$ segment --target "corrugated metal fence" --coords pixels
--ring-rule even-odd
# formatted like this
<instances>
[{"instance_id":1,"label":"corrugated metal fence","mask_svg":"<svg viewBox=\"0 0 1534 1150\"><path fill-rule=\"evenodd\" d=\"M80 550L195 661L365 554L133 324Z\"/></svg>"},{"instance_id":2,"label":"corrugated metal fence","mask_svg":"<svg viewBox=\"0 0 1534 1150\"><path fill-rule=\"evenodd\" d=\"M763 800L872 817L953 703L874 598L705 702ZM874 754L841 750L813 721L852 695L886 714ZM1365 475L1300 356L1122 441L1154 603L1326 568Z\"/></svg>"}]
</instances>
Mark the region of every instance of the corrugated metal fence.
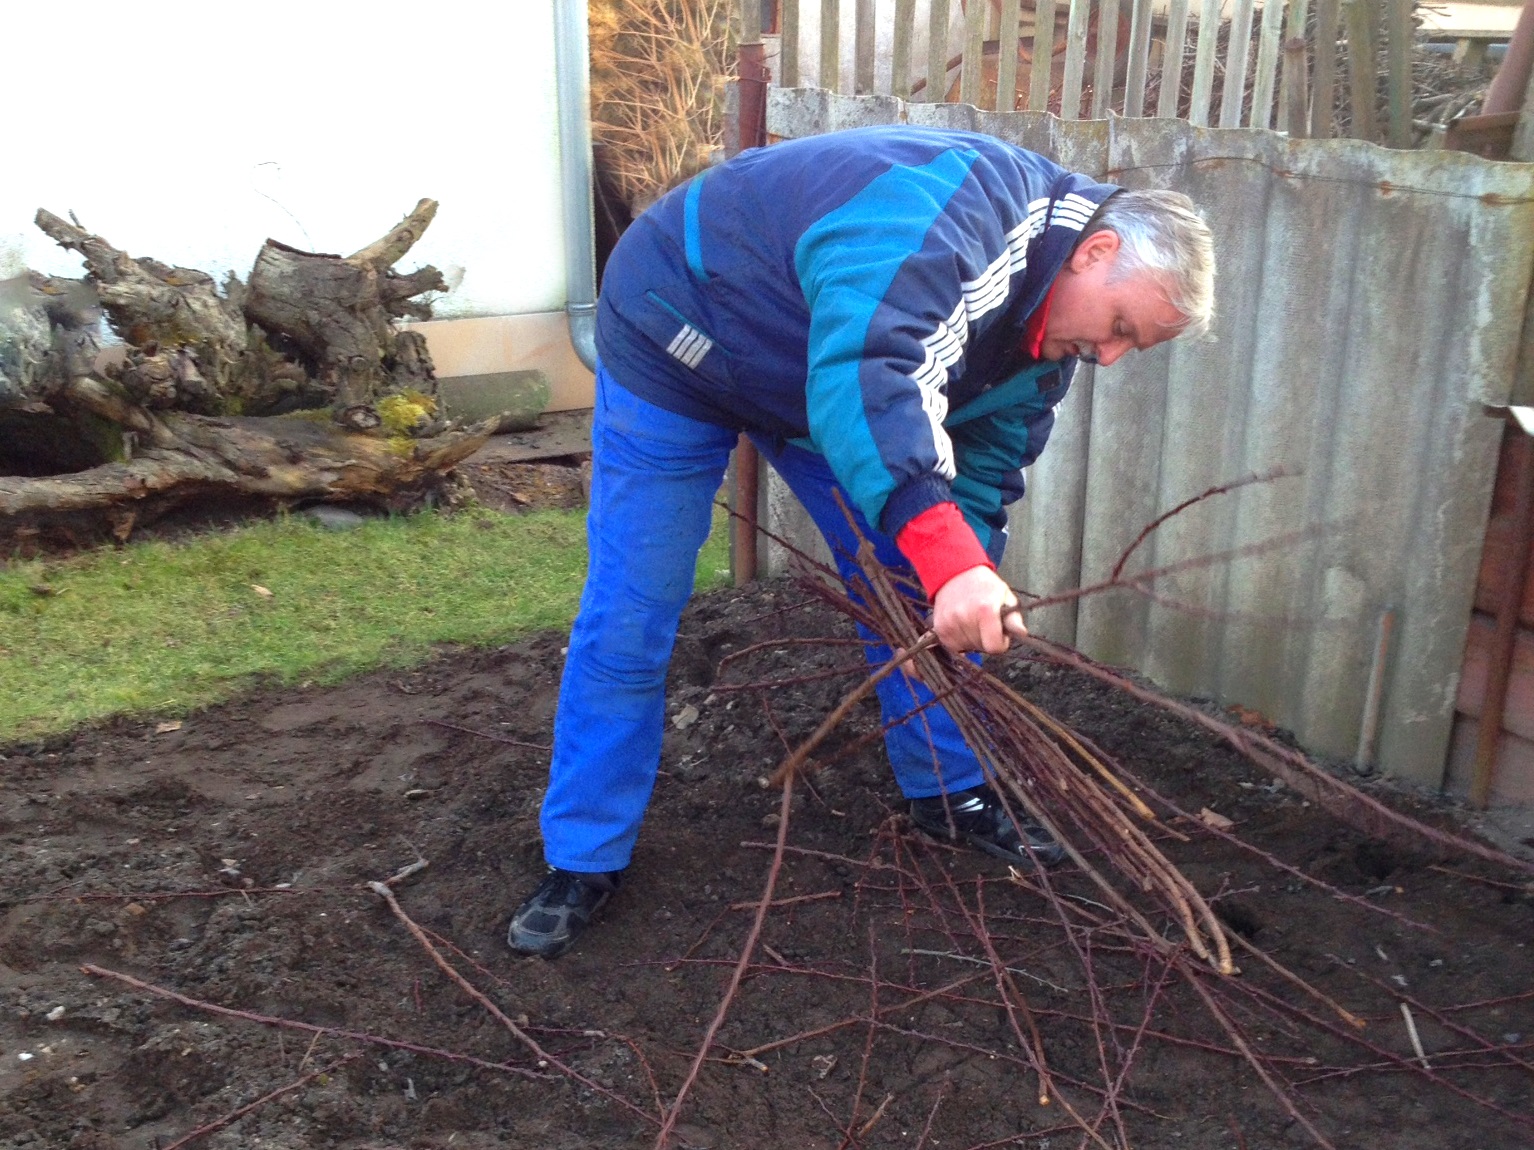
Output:
<instances>
[{"instance_id":1,"label":"corrugated metal fence","mask_svg":"<svg viewBox=\"0 0 1534 1150\"><path fill-rule=\"evenodd\" d=\"M1134 571L1290 540L1260 554L1195 567L1155 583L1156 600L1121 591L1040 612L1030 626L1106 662L1137 668L1171 691L1242 704L1291 729L1311 751L1351 760L1361 751L1397 777L1435 787L1441 780L1502 426L1481 405L1508 402L1518 388L1525 308L1534 262L1534 167L1496 163L1457 153L1392 151L1352 141L1291 141L1266 131L1198 129L1178 121L1061 121L1049 116L777 88L769 94L768 129L782 138L898 120L983 131L1052 157L1068 167L1126 186L1174 186L1197 199L1215 229L1223 271L1212 339L1169 344L1078 375L1049 448L1029 476L1030 496L1015 508L1005 574L1015 586L1043 595L1098 582L1146 523L1189 496L1251 473L1282 469L1289 476L1207 502L1163 528L1135 554ZM767 495L770 527L806 544L812 533L776 489Z\"/></svg>"}]
</instances>

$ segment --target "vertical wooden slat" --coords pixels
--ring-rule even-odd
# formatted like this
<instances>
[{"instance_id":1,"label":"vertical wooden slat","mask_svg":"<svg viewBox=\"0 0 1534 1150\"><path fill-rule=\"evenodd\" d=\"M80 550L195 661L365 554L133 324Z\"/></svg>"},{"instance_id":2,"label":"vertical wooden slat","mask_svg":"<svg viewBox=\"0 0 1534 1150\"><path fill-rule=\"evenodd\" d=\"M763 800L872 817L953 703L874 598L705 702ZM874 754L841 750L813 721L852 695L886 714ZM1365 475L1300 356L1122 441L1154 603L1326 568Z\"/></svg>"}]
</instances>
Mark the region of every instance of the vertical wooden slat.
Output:
<instances>
[{"instance_id":1,"label":"vertical wooden slat","mask_svg":"<svg viewBox=\"0 0 1534 1150\"><path fill-rule=\"evenodd\" d=\"M903 100L909 98L911 83L910 66L911 46L914 33L915 0L895 0L892 51L892 71L891 94Z\"/></svg>"},{"instance_id":2,"label":"vertical wooden slat","mask_svg":"<svg viewBox=\"0 0 1534 1150\"><path fill-rule=\"evenodd\" d=\"M1282 112L1290 137L1296 139L1306 138L1309 133L1307 66L1304 37L1295 36L1286 39L1284 51L1284 106Z\"/></svg>"},{"instance_id":3,"label":"vertical wooden slat","mask_svg":"<svg viewBox=\"0 0 1534 1150\"><path fill-rule=\"evenodd\" d=\"M1397 148L1411 148L1413 140L1411 117L1412 93L1411 63L1412 25L1412 0L1385 0L1388 5L1389 49L1389 107L1390 113L1389 144Z\"/></svg>"},{"instance_id":4,"label":"vertical wooden slat","mask_svg":"<svg viewBox=\"0 0 1534 1150\"><path fill-rule=\"evenodd\" d=\"M1249 57L1254 0L1236 0L1233 11L1227 48L1227 59L1223 84L1219 126L1224 127L1239 127L1245 95L1247 62Z\"/></svg>"},{"instance_id":5,"label":"vertical wooden slat","mask_svg":"<svg viewBox=\"0 0 1534 1150\"><path fill-rule=\"evenodd\" d=\"M1080 106L1085 64L1086 43L1089 29L1090 0L1071 0L1067 33L1067 45L1061 99L1061 119L1072 120L1079 118Z\"/></svg>"},{"instance_id":6,"label":"vertical wooden slat","mask_svg":"<svg viewBox=\"0 0 1534 1150\"><path fill-rule=\"evenodd\" d=\"M854 79L854 95L871 94L874 90L875 39L875 0L855 0Z\"/></svg>"},{"instance_id":7,"label":"vertical wooden slat","mask_svg":"<svg viewBox=\"0 0 1534 1150\"><path fill-rule=\"evenodd\" d=\"M761 0L740 0L740 44L752 44L759 43L761 39Z\"/></svg>"},{"instance_id":8,"label":"vertical wooden slat","mask_svg":"<svg viewBox=\"0 0 1534 1150\"><path fill-rule=\"evenodd\" d=\"M1190 110L1188 120L1194 126L1208 126L1217 48L1217 38L1220 22L1221 0L1203 0L1201 8Z\"/></svg>"},{"instance_id":9,"label":"vertical wooden slat","mask_svg":"<svg viewBox=\"0 0 1534 1150\"><path fill-rule=\"evenodd\" d=\"M1310 132L1307 43L1305 38L1310 0L1292 0L1288 14L1283 51L1283 68L1281 90L1280 126L1294 139L1307 138Z\"/></svg>"},{"instance_id":10,"label":"vertical wooden slat","mask_svg":"<svg viewBox=\"0 0 1534 1150\"><path fill-rule=\"evenodd\" d=\"M840 91L840 53L839 42L840 8L839 0L821 0L820 52L819 57L819 82L821 87L833 92Z\"/></svg>"},{"instance_id":11,"label":"vertical wooden slat","mask_svg":"<svg viewBox=\"0 0 1534 1150\"><path fill-rule=\"evenodd\" d=\"M1012 111L1016 108L1018 52L1020 39L1020 0L1002 0L999 21L996 111Z\"/></svg>"},{"instance_id":12,"label":"vertical wooden slat","mask_svg":"<svg viewBox=\"0 0 1534 1150\"><path fill-rule=\"evenodd\" d=\"M1134 0L1131 26L1124 110L1125 117L1139 117L1143 116L1151 36L1152 10L1152 0Z\"/></svg>"},{"instance_id":13,"label":"vertical wooden slat","mask_svg":"<svg viewBox=\"0 0 1534 1150\"><path fill-rule=\"evenodd\" d=\"M978 106L983 66L983 52L986 14L989 7L989 0L964 0L965 24L965 37L960 76L959 102Z\"/></svg>"},{"instance_id":14,"label":"vertical wooden slat","mask_svg":"<svg viewBox=\"0 0 1534 1150\"><path fill-rule=\"evenodd\" d=\"M1028 108L1032 110L1047 110L1052 76L1052 65L1057 5L1055 0L1037 0L1033 41Z\"/></svg>"},{"instance_id":15,"label":"vertical wooden slat","mask_svg":"<svg viewBox=\"0 0 1534 1150\"><path fill-rule=\"evenodd\" d=\"M780 38L780 84L784 87L797 87L800 81L799 62L799 25L800 7L799 0L782 0Z\"/></svg>"},{"instance_id":16,"label":"vertical wooden slat","mask_svg":"<svg viewBox=\"0 0 1534 1150\"><path fill-rule=\"evenodd\" d=\"M1096 63L1094 74L1091 119L1104 119L1112 101L1116 63L1120 0L1100 0Z\"/></svg>"},{"instance_id":17,"label":"vertical wooden slat","mask_svg":"<svg viewBox=\"0 0 1534 1150\"><path fill-rule=\"evenodd\" d=\"M1248 120L1248 126L1268 128L1272 121L1273 96L1276 86L1280 47L1286 4L1285 0L1264 0L1263 14L1254 81L1253 98Z\"/></svg>"},{"instance_id":18,"label":"vertical wooden slat","mask_svg":"<svg viewBox=\"0 0 1534 1150\"><path fill-rule=\"evenodd\" d=\"M1313 79L1310 124L1310 137L1320 139L1332 138L1334 131L1336 61L1340 6L1340 0L1317 0L1316 52Z\"/></svg>"},{"instance_id":19,"label":"vertical wooden slat","mask_svg":"<svg viewBox=\"0 0 1534 1150\"><path fill-rule=\"evenodd\" d=\"M1184 64L1189 7L1189 0L1171 0L1168 15L1166 47L1163 57L1157 112L1157 116L1163 118L1177 118Z\"/></svg>"},{"instance_id":20,"label":"vertical wooden slat","mask_svg":"<svg viewBox=\"0 0 1534 1150\"><path fill-rule=\"evenodd\" d=\"M1375 35L1378 13L1377 0L1349 0L1347 15L1348 49L1351 104L1352 137L1371 141L1376 136L1376 66Z\"/></svg>"},{"instance_id":21,"label":"vertical wooden slat","mask_svg":"<svg viewBox=\"0 0 1534 1150\"><path fill-rule=\"evenodd\" d=\"M949 14L950 10L948 0L931 0L929 15L929 41L926 96L926 102L937 103L944 101L947 88L947 53Z\"/></svg>"}]
</instances>

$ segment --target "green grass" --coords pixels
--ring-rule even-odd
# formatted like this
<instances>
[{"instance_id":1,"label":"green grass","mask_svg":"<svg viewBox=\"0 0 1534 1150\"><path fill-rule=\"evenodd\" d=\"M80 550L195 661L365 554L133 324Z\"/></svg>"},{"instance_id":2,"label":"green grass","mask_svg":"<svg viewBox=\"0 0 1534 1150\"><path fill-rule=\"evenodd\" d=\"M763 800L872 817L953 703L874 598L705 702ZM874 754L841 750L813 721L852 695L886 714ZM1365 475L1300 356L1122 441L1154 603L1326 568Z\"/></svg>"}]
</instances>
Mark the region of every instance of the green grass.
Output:
<instances>
[{"instance_id":1,"label":"green grass","mask_svg":"<svg viewBox=\"0 0 1534 1150\"><path fill-rule=\"evenodd\" d=\"M438 644L494 645L539 628L566 628L574 615L585 572L584 512L546 512L514 516L475 510L451 516L428 514L369 522L353 531L329 532L298 518L260 523L182 543L147 543L58 562L20 561L0 568L0 744L44 735L116 712L175 715L227 697L256 680L331 682L369 668L419 662ZM728 555L721 515L699 561L698 590L721 586L727 579Z\"/></svg>"}]
</instances>

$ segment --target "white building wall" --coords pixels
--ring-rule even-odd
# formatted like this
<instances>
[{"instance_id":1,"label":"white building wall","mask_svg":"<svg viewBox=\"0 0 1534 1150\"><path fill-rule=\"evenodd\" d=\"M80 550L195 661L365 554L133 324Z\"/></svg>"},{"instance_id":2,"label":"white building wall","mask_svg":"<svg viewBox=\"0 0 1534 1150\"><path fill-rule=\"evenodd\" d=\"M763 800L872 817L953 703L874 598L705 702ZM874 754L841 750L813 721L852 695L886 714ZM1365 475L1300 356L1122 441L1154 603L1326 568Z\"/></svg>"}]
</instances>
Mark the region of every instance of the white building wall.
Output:
<instances>
[{"instance_id":1,"label":"white building wall","mask_svg":"<svg viewBox=\"0 0 1534 1150\"><path fill-rule=\"evenodd\" d=\"M350 0L263 0L262 4L143 0L131 3L78 0L67 5L8 3L0 11L0 112L0 280L29 267L52 274L79 275L80 259L53 246L31 223L37 207L67 214L132 254L244 278L267 236L304 249L348 253L379 237L425 196L441 202L437 220L400 269L431 263L443 271L452 289L434 304L438 318L558 311L565 303L552 4L523 0L493 5L444 0L428 5Z\"/></svg>"}]
</instances>

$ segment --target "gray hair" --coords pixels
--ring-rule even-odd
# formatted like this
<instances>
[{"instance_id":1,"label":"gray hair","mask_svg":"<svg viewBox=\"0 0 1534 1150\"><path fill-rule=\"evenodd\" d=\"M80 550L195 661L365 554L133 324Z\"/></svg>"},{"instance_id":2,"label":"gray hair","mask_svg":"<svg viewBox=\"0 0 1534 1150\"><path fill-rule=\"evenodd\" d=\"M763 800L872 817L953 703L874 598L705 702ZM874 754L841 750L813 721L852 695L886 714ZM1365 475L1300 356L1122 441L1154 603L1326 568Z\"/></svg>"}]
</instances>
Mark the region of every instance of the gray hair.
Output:
<instances>
[{"instance_id":1,"label":"gray hair","mask_svg":"<svg viewBox=\"0 0 1534 1150\"><path fill-rule=\"evenodd\" d=\"M1169 301L1187 320L1178 335L1198 336L1206 333L1214 317L1215 262L1212 233L1188 196L1168 190L1123 190L1107 199L1083 231L1083 237L1108 229L1118 235L1121 247L1109 282L1116 282L1143 271L1152 275L1163 285Z\"/></svg>"}]
</instances>

